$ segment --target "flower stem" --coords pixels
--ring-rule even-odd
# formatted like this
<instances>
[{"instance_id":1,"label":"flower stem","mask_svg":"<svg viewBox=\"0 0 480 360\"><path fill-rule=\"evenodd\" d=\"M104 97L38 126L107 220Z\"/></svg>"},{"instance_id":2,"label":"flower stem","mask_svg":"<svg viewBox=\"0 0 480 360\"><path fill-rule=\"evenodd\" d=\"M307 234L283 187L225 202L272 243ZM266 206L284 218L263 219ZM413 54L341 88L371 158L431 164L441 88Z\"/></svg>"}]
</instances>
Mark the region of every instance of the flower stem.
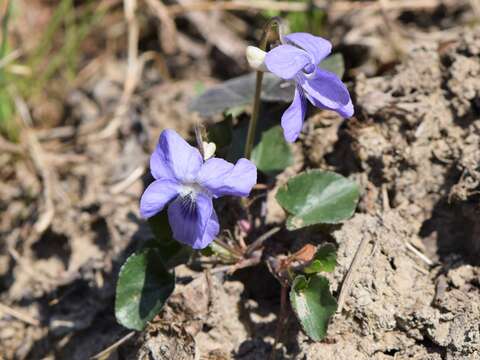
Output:
<instances>
[{"instance_id":1,"label":"flower stem","mask_svg":"<svg viewBox=\"0 0 480 360\"><path fill-rule=\"evenodd\" d=\"M253 146L258 119L261 98L261 94L263 75L263 71L257 71L256 76L256 83L253 106L252 116L249 125L248 129L246 142L245 147L245 158L250 159ZM264 51L266 51L267 46L270 33L274 27L278 36L281 40L281 31L282 19L278 17L274 17L268 21L264 28L261 40L260 41L259 48Z\"/></svg>"},{"instance_id":2,"label":"flower stem","mask_svg":"<svg viewBox=\"0 0 480 360\"><path fill-rule=\"evenodd\" d=\"M254 141L258 118L261 93L262 84L263 76L263 72L257 70L256 77L256 85L254 99L253 109L252 116L250 121L248 130L246 143L245 148L245 158L250 159Z\"/></svg>"}]
</instances>

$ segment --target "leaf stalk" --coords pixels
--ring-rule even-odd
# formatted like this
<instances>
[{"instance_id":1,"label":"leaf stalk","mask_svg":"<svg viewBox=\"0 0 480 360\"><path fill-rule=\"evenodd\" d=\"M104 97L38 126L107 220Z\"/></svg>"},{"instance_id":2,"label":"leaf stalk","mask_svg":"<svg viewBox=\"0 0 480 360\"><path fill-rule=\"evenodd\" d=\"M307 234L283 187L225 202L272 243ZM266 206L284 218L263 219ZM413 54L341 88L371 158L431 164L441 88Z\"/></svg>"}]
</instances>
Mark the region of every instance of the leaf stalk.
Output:
<instances>
[{"instance_id":1,"label":"leaf stalk","mask_svg":"<svg viewBox=\"0 0 480 360\"><path fill-rule=\"evenodd\" d=\"M259 113L261 99L261 95L263 76L263 71L257 71L256 76L256 82L254 99L253 106L252 116L249 125L248 129L246 142L245 147L245 158L250 159L253 147L257 125ZM263 30L263 33L259 44L259 48L264 51L268 50L267 49L268 41L273 30L281 41L282 34L281 29L283 22L280 17L274 17L268 21Z\"/></svg>"}]
</instances>

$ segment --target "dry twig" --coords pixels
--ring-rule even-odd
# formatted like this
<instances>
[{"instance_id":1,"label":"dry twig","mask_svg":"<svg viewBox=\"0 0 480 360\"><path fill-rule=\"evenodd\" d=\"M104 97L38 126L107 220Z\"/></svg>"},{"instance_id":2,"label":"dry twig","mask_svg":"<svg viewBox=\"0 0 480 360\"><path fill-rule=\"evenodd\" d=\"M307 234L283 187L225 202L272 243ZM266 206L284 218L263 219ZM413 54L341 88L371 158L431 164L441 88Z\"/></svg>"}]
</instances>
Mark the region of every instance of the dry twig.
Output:
<instances>
[{"instance_id":1,"label":"dry twig","mask_svg":"<svg viewBox=\"0 0 480 360\"><path fill-rule=\"evenodd\" d=\"M263 243L276 233L282 229L279 227L274 227L256 239L253 243L249 245L245 252L245 254L248 258L252 253L263 245Z\"/></svg>"},{"instance_id":2,"label":"dry twig","mask_svg":"<svg viewBox=\"0 0 480 360\"><path fill-rule=\"evenodd\" d=\"M1 303L0 304L0 313L3 313L13 317L30 325L35 326L39 326L40 322L36 319L30 316L12 308Z\"/></svg>"}]
</instances>

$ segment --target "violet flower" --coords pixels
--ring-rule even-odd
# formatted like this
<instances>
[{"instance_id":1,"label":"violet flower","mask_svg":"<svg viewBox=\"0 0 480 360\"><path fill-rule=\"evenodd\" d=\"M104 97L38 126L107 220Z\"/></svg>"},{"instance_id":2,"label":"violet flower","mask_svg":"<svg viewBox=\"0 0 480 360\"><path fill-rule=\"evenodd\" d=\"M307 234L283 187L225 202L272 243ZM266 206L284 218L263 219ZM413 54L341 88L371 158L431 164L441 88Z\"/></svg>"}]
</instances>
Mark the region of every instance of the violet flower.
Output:
<instances>
[{"instance_id":1,"label":"violet flower","mask_svg":"<svg viewBox=\"0 0 480 360\"><path fill-rule=\"evenodd\" d=\"M256 183L257 171L255 165L247 159L241 159L234 165L220 158L212 158L204 161L199 151L190 145L173 130L167 129L162 132L157 146L150 160L150 169L155 181L150 184L142 195L140 206L140 211L143 217L148 218L153 216L168 205L168 217L174 239L195 249L202 249L209 245L219 232L219 222L211 200L225 195L242 196L247 196Z\"/></svg>"},{"instance_id":2,"label":"violet flower","mask_svg":"<svg viewBox=\"0 0 480 360\"><path fill-rule=\"evenodd\" d=\"M287 80L294 80L296 87L293 101L289 107L282 116L281 123L284 133L285 139L290 142L295 141L301 131L307 108L307 99L316 107L335 111L345 118L353 116L353 107L348 90L339 78L333 73L318 67L319 63L330 54L332 46L328 40L306 33L292 33L283 37L282 44L265 53L263 60L259 49L251 47L247 50L247 58L252 66L261 71L266 69L281 78Z\"/></svg>"}]
</instances>

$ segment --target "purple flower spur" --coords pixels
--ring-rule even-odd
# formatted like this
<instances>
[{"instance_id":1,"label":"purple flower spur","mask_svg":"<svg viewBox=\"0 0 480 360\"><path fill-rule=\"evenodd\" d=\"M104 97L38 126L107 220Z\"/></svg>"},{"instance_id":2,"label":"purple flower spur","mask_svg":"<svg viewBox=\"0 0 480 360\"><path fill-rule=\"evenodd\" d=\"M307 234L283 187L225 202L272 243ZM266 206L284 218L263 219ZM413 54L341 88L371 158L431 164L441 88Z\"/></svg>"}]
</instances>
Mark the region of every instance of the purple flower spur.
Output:
<instances>
[{"instance_id":1,"label":"purple flower spur","mask_svg":"<svg viewBox=\"0 0 480 360\"><path fill-rule=\"evenodd\" d=\"M319 63L331 52L331 43L323 38L306 33L292 33L283 37L283 43L266 53L264 62L267 69L282 79L295 81L296 87L293 101L289 107L282 116L281 123L284 133L285 139L290 142L295 141L301 131L307 107L307 99L316 107L335 111L345 118L352 116L354 111L350 96L346 87L338 77L333 73L318 67Z\"/></svg>"},{"instance_id":2,"label":"purple flower spur","mask_svg":"<svg viewBox=\"0 0 480 360\"><path fill-rule=\"evenodd\" d=\"M199 151L190 145L173 130L167 129L162 132L157 146L150 159L150 169L155 181L150 184L143 194L140 203L140 211L143 217L148 218L155 215L168 205L168 217L174 239L195 249L202 249L209 245L219 232L219 222L211 200L225 195L240 196L248 196L251 190L256 183L257 170L254 164L246 159L241 159L234 165L220 158L211 158L204 161Z\"/></svg>"}]
</instances>

